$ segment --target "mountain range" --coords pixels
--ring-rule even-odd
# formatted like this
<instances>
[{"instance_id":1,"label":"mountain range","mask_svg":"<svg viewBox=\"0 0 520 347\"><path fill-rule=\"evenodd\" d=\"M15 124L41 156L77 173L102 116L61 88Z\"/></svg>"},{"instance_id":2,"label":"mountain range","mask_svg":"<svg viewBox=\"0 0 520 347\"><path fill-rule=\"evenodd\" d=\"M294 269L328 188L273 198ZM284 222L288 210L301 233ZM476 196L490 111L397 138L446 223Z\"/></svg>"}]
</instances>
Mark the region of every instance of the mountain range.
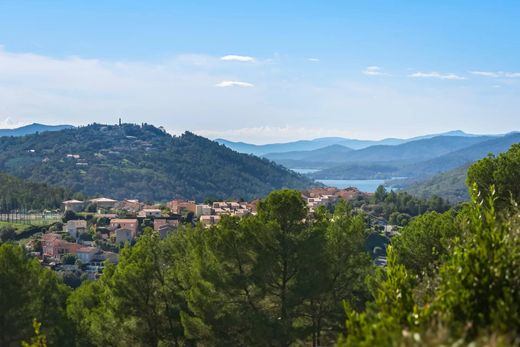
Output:
<instances>
[{"instance_id":1,"label":"mountain range","mask_svg":"<svg viewBox=\"0 0 520 347\"><path fill-rule=\"evenodd\" d=\"M73 128L73 125L47 125L36 123L12 129L0 129L0 136L21 136L50 131L56 131Z\"/></svg>"},{"instance_id":2,"label":"mountain range","mask_svg":"<svg viewBox=\"0 0 520 347\"><path fill-rule=\"evenodd\" d=\"M266 159L236 152L215 142L188 132L180 136L173 136L151 125L135 125L131 124L113 125L92 124L87 126L50 132L41 132L19 137L0 137L0 171L34 182L58 186L90 196L103 195L119 199L136 198L145 201L164 201L175 198L183 198L201 201L208 198L219 199L251 199L264 196L274 189L285 188L303 189L314 185L313 181Z\"/></svg>"},{"instance_id":3,"label":"mountain range","mask_svg":"<svg viewBox=\"0 0 520 347\"><path fill-rule=\"evenodd\" d=\"M301 140L292 142L267 144L259 145L242 142L235 142L224 139L216 139L215 141L228 147L238 152L261 156L269 154L278 153L298 151L309 151L319 149L333 145L339 145L357 150L376 145L397 145L417 140L440 136L458 136L471 137L480 135L468 134L460 130L456 130L438 134L430 134L406 139L392 138L388 138L380 140L366 140L352 139L340 137L326 137L309 140Z\"/></svg>"},{"instance_id":4,"label":"mountain range","mask_svg":"<svg viewBox=\"0 0 520 347\"><path fill-rule=\"evenodd\" d=\"M512 133L499 137L494 136L464 137L450 137L440 136L429 139L419 140L395 146L376 146L350 153L344 163L332 166L308 175L317 179L368 179L372 178L387 179L394 177L403 177L412 178L416 180L428 178L436 174L462 166L480 159L490 153L497 154L508 150L512 144L520 142L520 133Z\"/></svg>"}]
</instances>

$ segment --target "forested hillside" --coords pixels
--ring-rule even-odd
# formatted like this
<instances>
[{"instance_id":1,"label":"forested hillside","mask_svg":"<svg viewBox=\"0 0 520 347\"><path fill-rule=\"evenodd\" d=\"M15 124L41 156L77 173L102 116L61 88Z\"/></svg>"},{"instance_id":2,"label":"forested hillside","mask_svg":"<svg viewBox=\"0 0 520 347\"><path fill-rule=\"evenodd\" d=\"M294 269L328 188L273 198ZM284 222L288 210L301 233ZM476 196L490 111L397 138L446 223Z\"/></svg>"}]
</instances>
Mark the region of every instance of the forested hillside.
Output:
<instances>
[{"instance_id":1,"label":"forested hillside","mask_svg":"<svg viewBox=\"0 0 520 347\"><path fill-rule=\"evenodd\" d=\"M468 189L465 183L466 181L468 165L464 165L464 166L439 174L425 181L413 183L405 187L405 190L412 195L422 198L428 198L432 196L439 196L453 204L456 203L469 200L469 196Z\"/></svg>"},{"instance_id":2,"label":"forested hillside","mask_svg":"<svg viewBox=\"0 0 520 347\"><path fill-rule=\"evenodd\" d=\"M173 137L160 129L149 125L142 126L127 124L116 126L94 124L88 126L54 132L48 132L20 137L0 137L0 170L32 181L62 186L88 195L107 195L116 198L137 198L143 200L164 200L178 197L203 200L207 198L251 198L264 196L272 190L285 187L292 188L304 188L311 185L312 181L273 163L250 155L240 154L216 143L188 132L178 137Z\"/></svg>"},{"instance_id":3,"label":"forested hillside","mask_svg":"<svg viewBox=\"0 0 520 347\"><path fill-rule=\"evenodd\" d=\"M0 212L4 212L19 209L35 209L39 210L46 209L56 209L61 207L61 202L72 197L73 193L69 190L48 186L49 185L30 182L0 172Z\"/></svg>"},{"instance_id":4,"label":"forested hillside","mask_svg":"<svg viewBox=\"0 0 520 347\"><path fill-rule=\"evenodd\" d=\"M472 188L472 201L461 208L442 213L430 212L415 217L389 241L387 267L375 267L364 245L371 236L365 215L341 200L332 212L321 206L310 219L304 201L298 191L282 190L273 192L260 202L257 215L241 218L227 217L211 228L183 226L163 240L150 229L146 229L135 245L123 248L118 265L108 265L99 280L83 282L76 290L67 289L59 277L25 255L22 247L7 243L0 246L0 345L15 346L33 336L31 325L33 318L42 323L41 333L51 345L84 346L303 346L330 346L339 341L339 346L516 346L520 332L520 250L518 206L520 199L520 145L515 145L506 154L481 160L469 168L468 182ZM388 200L389 195L380 188L373 198Z\"/></svg>"}]
</instances>

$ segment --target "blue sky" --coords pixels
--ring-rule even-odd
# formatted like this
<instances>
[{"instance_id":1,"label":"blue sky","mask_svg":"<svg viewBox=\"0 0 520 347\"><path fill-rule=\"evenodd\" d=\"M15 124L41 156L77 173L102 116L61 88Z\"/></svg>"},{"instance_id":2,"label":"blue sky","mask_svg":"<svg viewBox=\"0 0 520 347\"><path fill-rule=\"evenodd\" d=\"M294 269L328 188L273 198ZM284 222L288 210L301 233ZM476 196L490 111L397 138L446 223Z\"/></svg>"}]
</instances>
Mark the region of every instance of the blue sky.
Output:
<instances>
[{"instance_id":1,"label":"blue sky","mask_svg":"<svg viewBox=\"0 0 520 347\"><path fill-rule=\"evenodd\" d=\"M35 122L84 124L95 121L113 123L121 116L125 121L140 123L144 121L163 126L175 133L190 130L212 138L219 137L259 143L336 135L361 138L404 137L455 129L483 133L519 130L520 90L520 1L512 1L147 1L3 1L0 6L0 128Z\"/></svg>"}]
</instances>

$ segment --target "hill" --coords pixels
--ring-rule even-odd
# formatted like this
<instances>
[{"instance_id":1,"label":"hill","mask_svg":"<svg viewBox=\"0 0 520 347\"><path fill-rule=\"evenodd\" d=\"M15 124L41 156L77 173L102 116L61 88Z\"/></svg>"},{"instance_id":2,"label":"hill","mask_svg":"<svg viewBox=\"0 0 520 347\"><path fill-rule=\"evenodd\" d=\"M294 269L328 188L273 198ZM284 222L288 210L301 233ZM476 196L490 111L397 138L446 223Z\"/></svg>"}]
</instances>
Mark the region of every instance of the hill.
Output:
<instances>
[{"instance_id":1,"label":"hill","mask_svg":"<svg viewBox=\"0 0 520 347\"><path fill-rule=\"evenodd\" d=\"M73 126L69 125L47 125L36 123L31 124L17 128L11 129L0 129L0 136L21 136L38 133L50 131L56 131L73 128Z\"/></svg>"},{"instance_id":2,"label":"hill","mask_svg":"<svg viewBox=\"0 0 520 347\"><path fill-rule=\"evenodd\" d=\"M238 153L207 139L188 132L176 138L153 126L125 124L118 126L94 124L88 126L53 132L47 132L14 138L0 137L0 170L33 181L63 186L90 196L107 195L119 199L133 197L143 200L157 201L178 198L203 200L207 198L253 198L265 195L272 190L284 187L293 188L305 188L313 185L311 180L264 159Z\"/></svg>"},{"instance_id":3,"label":"hill","mask_svg":"<svg viewBox=\"0 0 520 347\"><path fill-rule=\"evenodd\" d=\"M498 138L492 138L468 147L453 151L444 155L428 160L407 165L401 172L402 176L411 177L414 175L419 176L431 176L443 172L471 163L484 157L489 154L498 154L506 151L514 144L520 142L520 133L514 132Z\"/></svg>"},{"instance_id":4,"label":"hill","mask_svg":"<svg viewBox=\"0 0 520 347\"><path fill-rule=\"evenodd\" d=\"M511 145L520 141L520 133L511 133L501 137L454 137L450 138L442 136L426 140L420 140L392 147L379 148L375 146L348 154L351 162L324 169L308 175L317 179L359 179L363 177L367 179L388 179L395 177L419 178L423 180L427 178L473 162L485 156L489 153L497 154L508 150ZM386 155L387 161L381 161Z\"/></svg>"},{"instance_id":5,"label":"hill","mask_svg":"<svg viewBox=\"0 0 520 347\"><path fill-rule=\"evenodd\" d=\"M427 181L413 183L403 189L408 193L417 197L426 199L434 196L438 196L452 203L456 203L468 200L469 196L468 189L466 185L467 170L470 164L465 165L460 167L443 173L438 174L426 180Z\"/></svg>"},{"instance_id":6,"label":"hill","mask_svg":"<svg viewBox=\"0 0 520 347\"><path fill-rule=\"evenodd\" d=\"M353 151L353 149L338 144L330 145L329 146L314 150L310 151L297 151L277 153L271 153L264 155L264 157L277 162L281 162L283 160L290 160L306 162L343 162L347 154Z\"/></svg>"},{"instance_id":7,"label":"hill","mask_svg":"<svg viewBox=\"0 0 520 347\"><path fill-rule=\"evenodd\" d=\"M344 161L353 162L380 162L422 160L434 158L451 152L460 149L488 140L490 138L485 136L479 137L451 136L438 136L436 137L416 140L393 146L385 145L378 145L351 152L345 157Z\"/></svg>"},{"instance_id":8,"label":"hill","mask_svg":"<svg viewBox=\"0 0 520 347\"><path fill-rule=\"evenodd\" d=\"M6 212L19 209L34 209L39 210L60 208L62 201L69 199L74 195L71 191L62 188L52 187L44 184L29 182L13 176L2 173L0 173L0 212Z\"/></svg>"}]
</instances>

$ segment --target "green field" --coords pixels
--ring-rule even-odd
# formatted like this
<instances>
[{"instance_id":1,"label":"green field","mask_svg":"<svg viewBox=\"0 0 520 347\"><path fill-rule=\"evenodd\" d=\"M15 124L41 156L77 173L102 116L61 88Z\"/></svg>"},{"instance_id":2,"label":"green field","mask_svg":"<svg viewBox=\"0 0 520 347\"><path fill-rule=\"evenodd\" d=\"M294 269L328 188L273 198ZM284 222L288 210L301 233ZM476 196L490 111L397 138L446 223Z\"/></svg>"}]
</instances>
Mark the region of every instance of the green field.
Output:
<instances>
[{"instance_id":1,"label":"green field","mask_svg":"<svg viewBox=\"0 0 520 347\"><path fill-rule=\"evenodd\" d=\"M31 225L25 224L16 223L0 221L0 228L4 227L5 226L11 226L15 228L17 232L18 233L19 233L31 227Z\"/></svg>"}]
</instances>

